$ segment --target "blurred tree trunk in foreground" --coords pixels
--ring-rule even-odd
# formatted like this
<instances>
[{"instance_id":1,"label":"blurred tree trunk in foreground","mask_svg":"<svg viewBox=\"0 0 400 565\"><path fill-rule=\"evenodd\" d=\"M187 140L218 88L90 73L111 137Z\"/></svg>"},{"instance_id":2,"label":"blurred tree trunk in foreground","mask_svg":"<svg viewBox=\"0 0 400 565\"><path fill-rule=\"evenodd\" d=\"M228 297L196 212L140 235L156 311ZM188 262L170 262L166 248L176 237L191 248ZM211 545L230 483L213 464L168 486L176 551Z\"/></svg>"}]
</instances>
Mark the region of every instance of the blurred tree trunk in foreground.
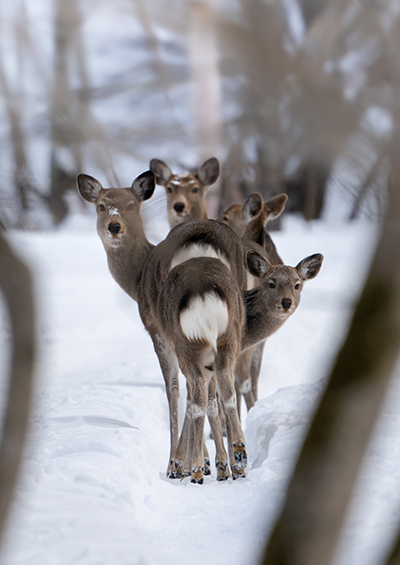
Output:
<instances>
[{"instance_id":1,"label":"blurred tree trunk in foreground","mask_svg":"<svg viewBox=\"0 0 400 565\"><path fill-rule=\"evenodd\" d=\"M3 533L8 510L11 503L22 454L27 427L33 378L34 362L34 311L31 278L27 268L13 253L0 232L0 289L4 297L10 319L12 342L9 385L0 446L0 538Z\"/></svg>"},{"instance_id":2,"label":"blurred tree trunk in foreground","mask_svg":"<svg viewBox=\"0 0 400 565\"><path fill-rule=\"evenodd\" d=\"M338 539L343 521L360 465L394 367L398 356L400 344L400 161L398 153L400 145L400 133L398 128L392 143L391 167L388 191L389 200L380 238L365 287L356 308L346 341L338 355L325 392L316 413L305 441L287 492L284 506L268 543L263 560L263 565L328 565L331 561Z\"/></svg>"}]
</instances>

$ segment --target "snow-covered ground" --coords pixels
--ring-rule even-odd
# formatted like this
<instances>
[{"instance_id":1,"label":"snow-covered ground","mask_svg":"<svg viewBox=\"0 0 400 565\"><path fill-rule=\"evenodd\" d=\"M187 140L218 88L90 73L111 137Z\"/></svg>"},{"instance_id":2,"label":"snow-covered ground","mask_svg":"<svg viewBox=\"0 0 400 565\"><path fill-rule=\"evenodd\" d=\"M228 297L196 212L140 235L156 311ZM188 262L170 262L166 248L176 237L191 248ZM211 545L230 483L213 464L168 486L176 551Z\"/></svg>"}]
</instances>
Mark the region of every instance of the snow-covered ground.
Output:
<instances>
[{"instance_id":1,"label":"snow-covered ground","mask_svg":"<svg viewBox=\"0 0 400 565\"><path fill-rule=\"evenodd\" d=\"M285 262L294 265L310 253L322 252L326 258L319 277L306 284L298 311L267 344L263 363L259 400L244 423L250 460L247 479L217 484L214 472L202 486L165 479L169 448L168 411L162 376L149 338L143 328L135 304L118 287L108 272L105 254L96 232L93 217L75 217L60 231L48 233L11 233L10 240L35 271L40 355L30 436L12 515L0 558L3 565L101 565L182 565L190 561L191 565L257 563L267 532L272 525L314 405L344 333L373 249L377 229L368 224L337 225L317 222L309 226L295 218L286 218L283 231L272 235ZM400 513L400 381L395 379L370 449L336 565L377 565ZM0 346L8 342L5 315L1 315ZM183 411L185 379L181 380L181 405Z\"/></svg>"}]
</instances>

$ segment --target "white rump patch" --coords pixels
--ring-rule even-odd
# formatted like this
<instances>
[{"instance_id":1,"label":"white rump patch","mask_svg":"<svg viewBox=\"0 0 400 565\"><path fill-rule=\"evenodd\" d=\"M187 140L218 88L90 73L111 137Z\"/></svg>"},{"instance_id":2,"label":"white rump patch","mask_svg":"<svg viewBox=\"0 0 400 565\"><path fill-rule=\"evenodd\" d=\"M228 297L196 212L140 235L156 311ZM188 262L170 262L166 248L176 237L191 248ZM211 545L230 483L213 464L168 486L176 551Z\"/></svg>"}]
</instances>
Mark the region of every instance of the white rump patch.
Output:
<instances>
[{"instance_id":1,"label":"white rump patch","mask_svg":"<svg viewBox=\"0 0 400 565\"><path fill-rule=\"evenodd\" d=\"M181 248L172 258L170 270L171 270L176 266L192 258L197 258L206 257L218 259L222 261L228 268L230 271L230 265L228 261L225 256L218 251L211 245L204 245L194 244L189 246Z\"/></svg>"},{"instance_id":2,"label":"white rump patch","mask_svg":"<svg viewBox=\"0 0 400 565\"><path fill-rule=\"evenodd\" d=\"M215 352L217 349L217 338L227 330L229 320L228 309L227 305L220 297L213 293L206 293L203 297L197 296L191 300L189 307L180 314L180 324L183 332L189 340L206 340Z\"/></svg>"}]
</instances>

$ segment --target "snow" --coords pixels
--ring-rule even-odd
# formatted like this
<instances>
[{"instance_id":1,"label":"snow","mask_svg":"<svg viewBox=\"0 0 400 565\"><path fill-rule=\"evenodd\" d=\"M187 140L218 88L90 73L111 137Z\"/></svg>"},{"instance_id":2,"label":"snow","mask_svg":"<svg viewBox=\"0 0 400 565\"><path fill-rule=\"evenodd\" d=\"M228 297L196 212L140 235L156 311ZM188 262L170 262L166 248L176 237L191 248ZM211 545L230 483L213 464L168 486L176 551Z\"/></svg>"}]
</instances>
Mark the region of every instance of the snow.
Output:
<instances>
[{"instance_id":1,"label":"snow","mask_svg":"<svg viewBox=\"0 0 400 565\"><path fill-rule=\"evenodd\" d=\"M121 291L108 272L105 253L96 232L94 215L72 217L64 228L51 233L10 233L10 240L34 270L38 315L37 323L39 356L29 438L12 513L0 557L4 565L118 564L125 565L192 564L256 563L280 506L301 442L338 346L343 339L353 305L359 293L374 246L377 228L367 223L344 224L321 222L307 224L295 217L285 218L283 231L272 235L279 251L288 264L294 265L311 253L322 252L326 257L318 278L306 283L298 310L266 344L260 386L260 399L244 421L249 460L247 479L217 483L214 470L203 486L165 479L169 450L168 410L163 380L149 336L145 333L134 302ZM382 554L400 516L400 454L398 444L400 432L400 381L396 377L381 416L366 461L335 565L381 564ZM0 303L0 346L8 343L7 317ZM183 414L185 382L182 377L180 407ZM215 453L212 441L208 440L209 453ZM0 369L4 375L5 362L0 363ZM156 233L163 232L159 222Z\"/></svg>"}]
</instances>

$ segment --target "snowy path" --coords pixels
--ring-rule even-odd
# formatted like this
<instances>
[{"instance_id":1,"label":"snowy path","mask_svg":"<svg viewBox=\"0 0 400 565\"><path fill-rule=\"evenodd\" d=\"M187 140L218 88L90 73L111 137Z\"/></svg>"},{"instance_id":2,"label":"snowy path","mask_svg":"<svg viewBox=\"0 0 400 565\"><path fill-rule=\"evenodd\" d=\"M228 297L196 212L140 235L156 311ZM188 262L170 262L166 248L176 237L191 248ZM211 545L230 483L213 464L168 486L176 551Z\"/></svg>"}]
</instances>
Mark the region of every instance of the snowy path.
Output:
<instances>
[{"instance_id":1,"label":"snowy path","mask_svg":"<svg viewBox=\"0 0 400 565\"><path fill-rule=\"evenodd\" d=\"M323 252L326 257L320 276L306 285L299 310L267 344L258 403L247 419L246 430L251 469L246 480L217 484L214 473L203 486L164 479L169 449L168 413L162 377L150 341L141 324L136 306L117 286L108 273L105 254L91 221L82 221L83 231L76 233L71 229L49 234L13 234L12 240L35 268L39 306L40 358L30 439L12 518L0 561L6 565L111 564L135 565L182 564L190 560L191 565L255 563L263 545L266 529L271 525L294 461L299 442L309 421L309 415L340 339L366 267L368 253L360 254L360 247L373 241L373 231L367 224L332 228L317 224L312 229L297 220L289 219L284 232L274 235L280 253L290 265L315 252ZM378 426L379 445L370 449L371 471L366 471L361 482L363 493L349 523L338 565L374 564L384 535L378 532L383 520L381 514L391 508L387 521L392 528L400 509L400 495L389 497L400 485L398 438L400 434L400 387L394 382L392 397ZM3 324L0 330L0 346L8 338ZM374 514L364 511L374 499ZM184 383L182 379L181 407L184 403ZM380 485L373 473L379 471Z\"/></svg>"}]
</instances>

